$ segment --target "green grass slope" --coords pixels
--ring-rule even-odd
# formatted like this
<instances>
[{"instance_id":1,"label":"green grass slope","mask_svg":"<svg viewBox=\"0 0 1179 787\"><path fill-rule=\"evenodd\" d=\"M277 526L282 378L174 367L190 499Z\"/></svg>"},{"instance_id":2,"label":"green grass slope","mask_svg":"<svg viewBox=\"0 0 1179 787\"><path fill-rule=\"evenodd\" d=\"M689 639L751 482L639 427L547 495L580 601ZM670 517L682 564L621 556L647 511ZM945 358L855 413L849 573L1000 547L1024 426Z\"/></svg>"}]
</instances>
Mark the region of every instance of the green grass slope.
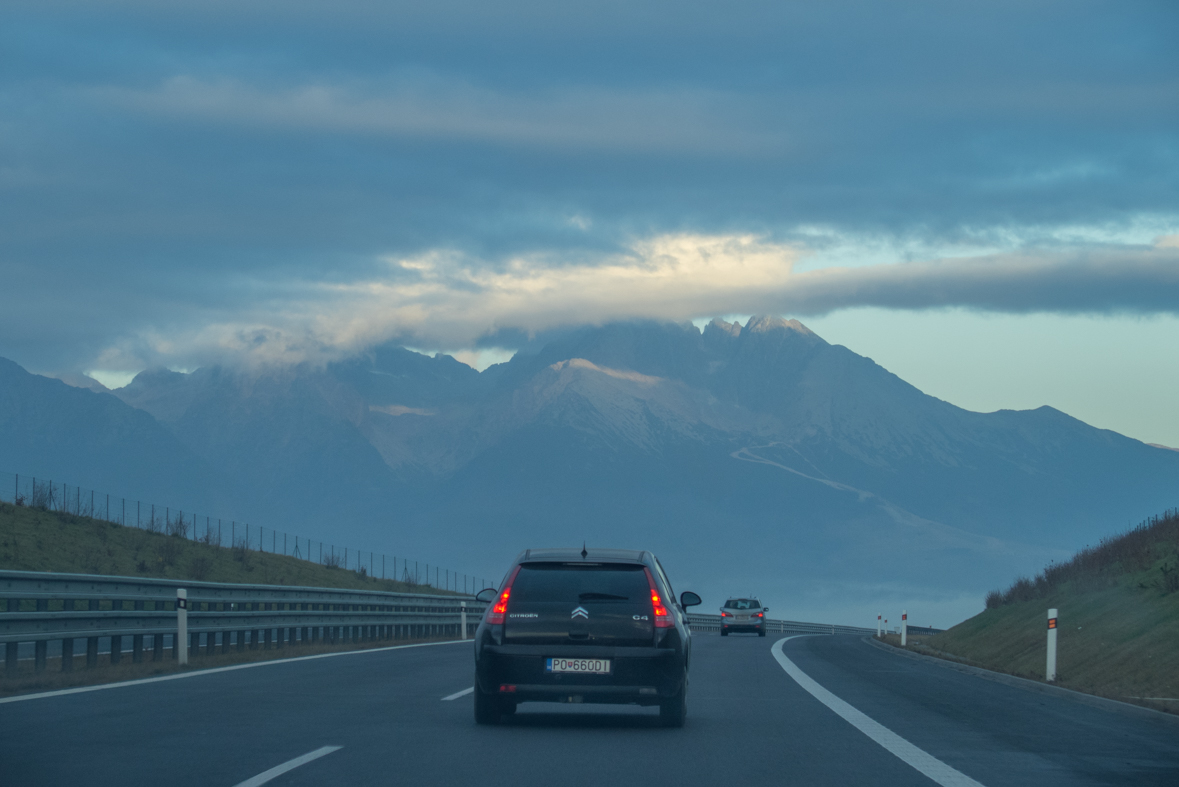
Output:
<instances>
[{"instance_id":1,"label":"green grass slope","mask_svg":"<svg viewBox=\"0 0 1179 787\"><path fill-rule=\"evenodd\" d=\"M299 559L241 548L221 547L80 516L0 503L0 569L164 578L185 580L448 594L431 587L369 577L352 570L329 567Z\"/></svg>"},{"instance_id":2,"label":"green grass slope","mask_svg":"<svg viewBox=\"0 0 1179 787\"><path fill-rule=\"evenodd\" d=\"M1046 668L1047 609L1058 608L1058 685L1090 693L1179 713L1179 543L1179 516L1172 512L1078 554L1069 562L1050 566L1034 579L1020 579L1006 591L989 594L986 611L948 630L927 639L915 648L997 671L1043 681Z\"/></svg>"}]
</instances>

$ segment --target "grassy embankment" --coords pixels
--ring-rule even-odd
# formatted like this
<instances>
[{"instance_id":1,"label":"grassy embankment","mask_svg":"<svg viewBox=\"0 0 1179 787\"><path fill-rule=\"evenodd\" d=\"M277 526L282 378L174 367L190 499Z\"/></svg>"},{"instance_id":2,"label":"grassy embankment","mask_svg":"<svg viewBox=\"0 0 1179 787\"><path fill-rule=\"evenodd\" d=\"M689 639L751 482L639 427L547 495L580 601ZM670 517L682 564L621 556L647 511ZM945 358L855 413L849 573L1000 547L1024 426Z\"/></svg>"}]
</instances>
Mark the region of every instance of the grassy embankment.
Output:
<instances>
[{"instance_id":1,"label":"grassy embankment","mask_svg":"<svg viewBox=\"0 0 1179 787\"><path fill-rule=\"evenodd\" d=\"M262 584L444 594L450 593L427 586L369 577L352 570L329 567L294 558L235 547L221 547L90 518L0 503L0 569L147 577L252 584ZM34 674L32 664L22 662L16 676L7 676L0 669L0 696L156 676L187 670L340 651L409 644L411 640L329 645L324 643L280 649L258 649L222 654L194 656L187 668L178 667L167 650L162 662L131 663L129 655L117 666L104 657L93 671L84 669L85 655L75 656L74 671L62 673L60 659L49 658L45 672Z\"/></svg>"},{"instance_id":2,"label":"grassy embankment","mask_svg":"<svg viewBox=\"0 0 1179 787\"><path fill-rule=\"evenodd\" d=\"M0 503L0 569L158 578L235 583L320 587L452 595L451 591L441 590L425 585L370 577L349 569L328 566L291 557L237 547L223 547L80 516Z\"/></svg>"},{"instance_id":3,"label":"grassy embankment","mask_svg":"<svg viewBox=\"0 0 1179 787\"><path fill-rule=\"evenodd\" d=\"M1050 565L1034 579L1021 578L1005 591L988 593L986 611L942 633L910 643L915 650L1034 680L1045 678L1047 609L1058 608L1058 686L1179 713L1179 512L1172 511L1078 553L1068 562Z\"/></svg>"}]
</instances>

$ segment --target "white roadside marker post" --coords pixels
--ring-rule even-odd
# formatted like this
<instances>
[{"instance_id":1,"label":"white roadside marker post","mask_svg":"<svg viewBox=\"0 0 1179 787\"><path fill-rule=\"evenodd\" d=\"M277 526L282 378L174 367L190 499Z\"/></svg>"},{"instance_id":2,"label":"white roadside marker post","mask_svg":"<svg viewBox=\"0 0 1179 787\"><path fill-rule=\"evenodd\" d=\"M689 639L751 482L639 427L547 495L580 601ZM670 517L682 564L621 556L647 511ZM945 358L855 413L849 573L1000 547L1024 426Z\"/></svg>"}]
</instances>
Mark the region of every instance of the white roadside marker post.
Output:
<instances>
[{"instance_id":1,"label":"white roadside marker post","mask_svg":"<svg viewBox=\"0 0 1179 787\"><path fill-rule=\"evenodd\" d=\"M878 614L877 621L877 630L876 634L877 638L882 638L882 615Z\"/></svg>"},{"instance_id":2,"label":"white roadside marker post","mask_svg":"<svg viewBox=\"0 0 1179 787\"><path fill-rule=\"evenodd\" d=\"M907 610L903 610L902 614L901 631L901 646L906 648L907 642Z\"/></svg>"},{"instance_id":3,"label":"white roadside marker post","mask_svg":"<svg viewBox=\"0 0 1179 787\"><path fill-rule=\"evenodd\" d=\"M1051 682L1055 682L1057 671L1056 667L1057 661L1057 622L1058 610L1052 607L1048 612L1047 650L1046 681Z\"/></svg>"},{"instance_id":4,"label":"white roadside marker post","mask_svg":"<svg viewBox=\"0 0 1179 787\"><path fill-rule=\"evenodd\" d=\"M177 655L179 665L184 666L188 664L187 601L187 590L180 587L177 591L176 609L177 613L177 632L174 644L174 649Z\"/></svg>"},{"instance_id":5,"label":"white roadside marker post","mask_svg":"<svg viewBox=\"0 0 1179 787\"><path fill-rule=\"evenodd\" d=\"M467 605L466 601L461 601L460 617L461 635L461 639L463 640L467 639L467 624L466 611Z\"/></svg>"}]
</instances>

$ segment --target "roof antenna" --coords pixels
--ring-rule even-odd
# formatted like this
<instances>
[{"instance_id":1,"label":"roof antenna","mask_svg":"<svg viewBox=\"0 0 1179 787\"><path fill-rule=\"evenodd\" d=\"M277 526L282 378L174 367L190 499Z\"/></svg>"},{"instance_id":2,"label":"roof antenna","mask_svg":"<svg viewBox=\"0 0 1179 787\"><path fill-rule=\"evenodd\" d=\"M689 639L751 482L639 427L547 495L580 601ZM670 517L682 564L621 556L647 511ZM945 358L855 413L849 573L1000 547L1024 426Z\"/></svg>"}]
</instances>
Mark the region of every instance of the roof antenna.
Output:
<instances>
[{"instance_id":1,"label":"roof antenna","mask_svg":"<svg viewBox=\"0 0 1179 787\"><path fill-rule=\"evenodd\" d=\"M581 554L583 560L587 558L588 554L585 544L584 540L583 543L583 548L580 554Z\"/></svg>"}]
</instances>

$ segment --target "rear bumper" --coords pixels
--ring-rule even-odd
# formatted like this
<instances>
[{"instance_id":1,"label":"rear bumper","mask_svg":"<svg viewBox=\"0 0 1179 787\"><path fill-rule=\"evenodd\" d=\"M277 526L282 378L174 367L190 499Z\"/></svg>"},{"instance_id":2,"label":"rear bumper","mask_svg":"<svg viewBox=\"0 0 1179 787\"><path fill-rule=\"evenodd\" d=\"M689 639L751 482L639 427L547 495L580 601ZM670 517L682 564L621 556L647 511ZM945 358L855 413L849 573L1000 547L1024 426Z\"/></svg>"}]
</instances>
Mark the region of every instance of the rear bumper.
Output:
<instances>
[{"instance_id":1,"label":"rear bumper","mask_svg":"<svg viewBox=\"0 0 1179 787\"><path fill-rule=\"evenodd\" d=\"M679 650L664 648L630 648L518 645L488 645L483 648L476 665L476 690L517 701L573 702L652 705L677 693L685 680L684 658ZM560 656L587 658L609 658L612 664L611 675L553 674L545 673L545 658Z\"/></svg>"},{"instance_id":2,"label":"rear bumper","mask_svg":"<svg viewBox=\"0 0 1179 787\"><path fill-rule=\"evenodd\" d=\"M731 632L759 632L764 630L764 623L751 623L747 622L735 623L730 623L726 622L721 624L723 630Z\"/></svg>"}]
</instances>

